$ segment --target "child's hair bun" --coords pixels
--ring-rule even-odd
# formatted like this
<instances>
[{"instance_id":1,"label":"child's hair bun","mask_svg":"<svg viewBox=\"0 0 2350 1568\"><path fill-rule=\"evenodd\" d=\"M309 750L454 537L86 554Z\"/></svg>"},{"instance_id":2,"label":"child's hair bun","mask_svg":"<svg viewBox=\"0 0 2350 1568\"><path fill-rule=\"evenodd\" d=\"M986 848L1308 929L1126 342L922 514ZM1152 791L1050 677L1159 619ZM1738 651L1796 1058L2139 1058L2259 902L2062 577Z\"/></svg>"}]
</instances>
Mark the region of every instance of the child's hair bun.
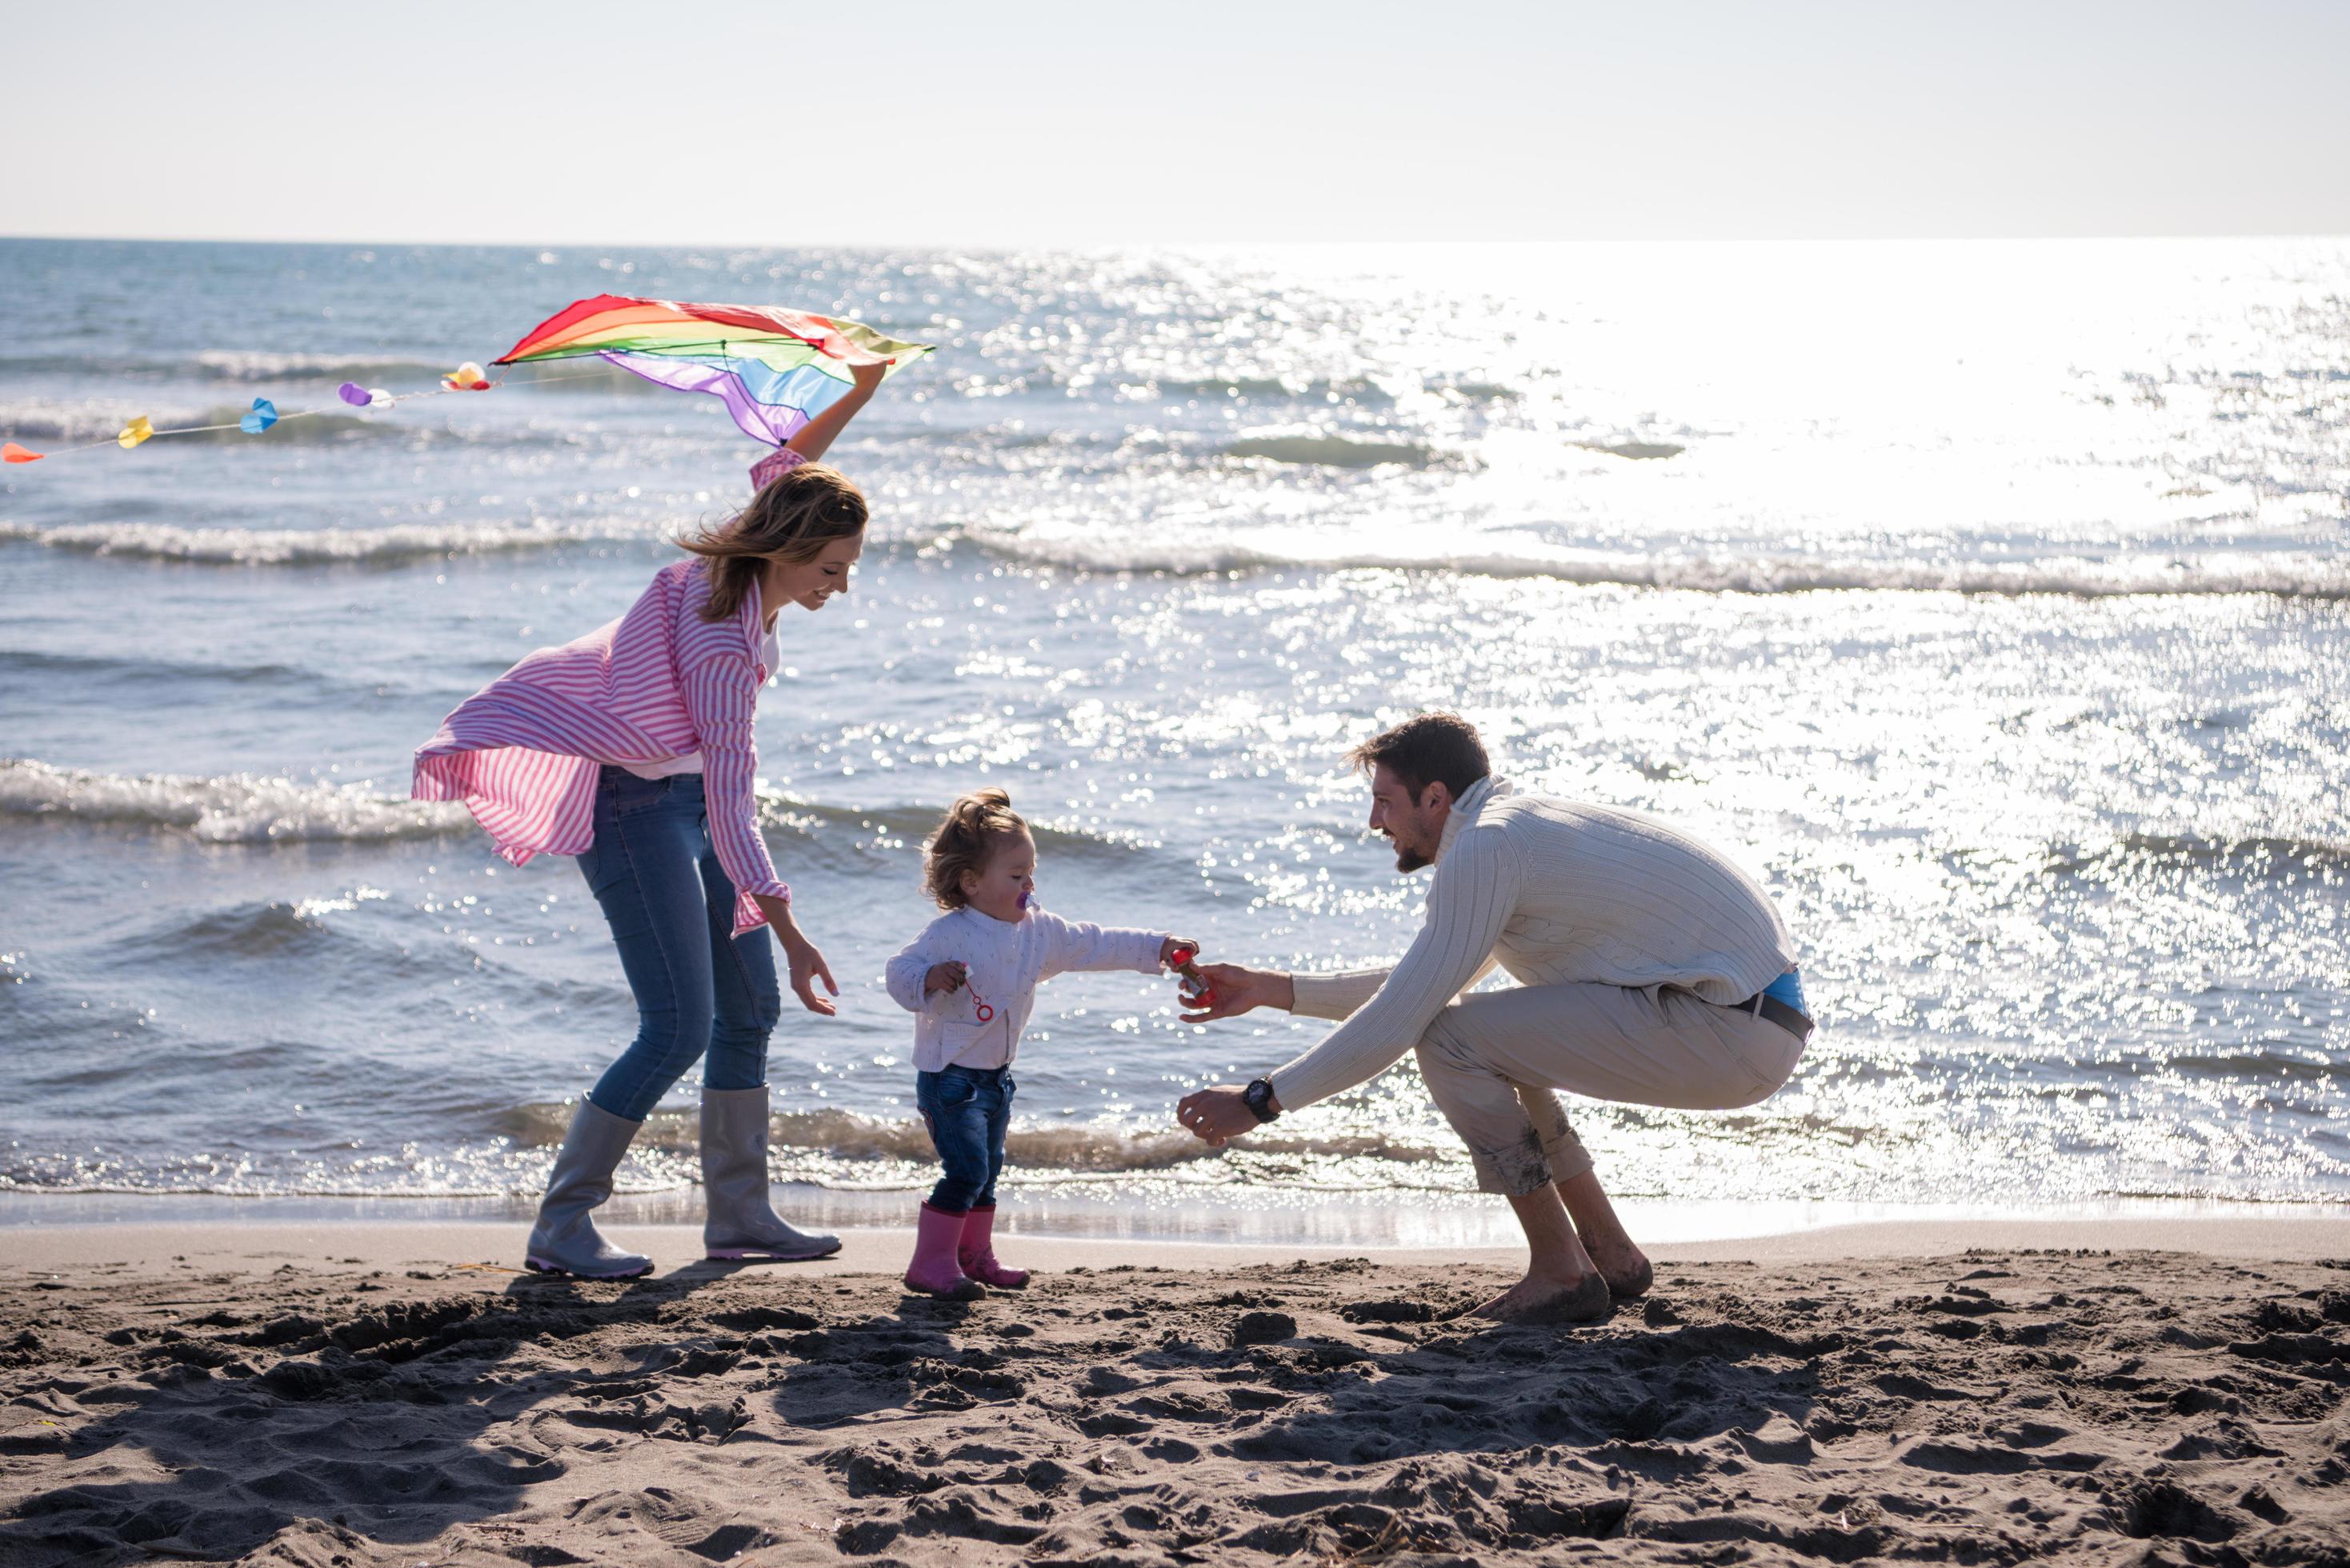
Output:
<instances>
[{"instance_id":1,"label":"child's hair bun","mask_svg":"<svg viewBox=\"0 0 2350 1568\"><path fill-rule=\"evenodd\" d=\"M951 804L940 826L926 842L923 877L925 888L941 908L955 910L968 902L961 884L963 871L983 871L996 842L1026 832L1025 821L1011 809L1008 792L991 786L963 794Z\"/></svg>"}]
</instances>

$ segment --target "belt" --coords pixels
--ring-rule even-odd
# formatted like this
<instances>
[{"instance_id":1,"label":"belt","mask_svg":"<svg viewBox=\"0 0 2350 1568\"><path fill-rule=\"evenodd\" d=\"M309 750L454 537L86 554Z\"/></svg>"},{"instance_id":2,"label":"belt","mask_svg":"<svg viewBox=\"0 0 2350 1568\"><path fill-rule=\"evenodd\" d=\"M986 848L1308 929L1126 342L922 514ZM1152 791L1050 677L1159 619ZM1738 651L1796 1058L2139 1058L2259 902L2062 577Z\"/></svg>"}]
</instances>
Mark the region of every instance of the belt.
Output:
<instances>
[{"instance_id":1,"label":"belt","mask_svg":"<svg viewBox=\"0 0 2350 1568\"><path fill-rule=\"evenodd\" d=\"M1814 1021L1800 1011L1773 996L1759 992L1754 997L1736 1005L1739 1011L1748 1011L1759 1018L1771 1022L1795 1035L1799 1042L1806 1042L1815 1027Z\"/></svg>"}]
</instances>

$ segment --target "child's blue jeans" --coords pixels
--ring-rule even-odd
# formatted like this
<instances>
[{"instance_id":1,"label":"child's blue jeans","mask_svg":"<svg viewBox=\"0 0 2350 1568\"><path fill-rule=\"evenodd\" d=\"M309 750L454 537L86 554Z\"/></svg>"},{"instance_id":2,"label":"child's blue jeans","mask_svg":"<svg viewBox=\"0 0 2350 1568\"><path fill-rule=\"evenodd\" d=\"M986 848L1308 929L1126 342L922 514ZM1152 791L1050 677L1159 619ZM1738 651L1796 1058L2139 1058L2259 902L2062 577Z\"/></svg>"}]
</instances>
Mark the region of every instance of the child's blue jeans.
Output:
<instances>
[{"instance_id":1,"label":"child's blue jeans","mask_svg":"<svg viewBox=\"0 0 2350 1568\"><path fill-rule=\"evenodd\" d=\"M715 1090L754 1089L764 1084L768 1039L780 1016L781 997L771 932L764 927L736 938L732 934L736 891L718 861L706 827L703 779L696 773L648 781L616 766L600 771L595 801L593 843L577 860L608 923L640 1015L635 1041L590 1091L589 1100L610 1115L639 1122L705 1051L704 1086Z\"/></svg>"},{"instance_id":2,"label":"child's blue jeans","mask_svg":"<svg viewBox=\"0 0 2350 1568\"><path fill-rule=\"evenodd\" d=\"M995 1203L995 1184L1003 1168L1009 1112L1016 1086L1008 1068L979 1069L951 1064L940 1071L917 1073L917 1102L945 1169L929 1199L932 1208L953 1214Z\"/></svg>"}]
</instances>

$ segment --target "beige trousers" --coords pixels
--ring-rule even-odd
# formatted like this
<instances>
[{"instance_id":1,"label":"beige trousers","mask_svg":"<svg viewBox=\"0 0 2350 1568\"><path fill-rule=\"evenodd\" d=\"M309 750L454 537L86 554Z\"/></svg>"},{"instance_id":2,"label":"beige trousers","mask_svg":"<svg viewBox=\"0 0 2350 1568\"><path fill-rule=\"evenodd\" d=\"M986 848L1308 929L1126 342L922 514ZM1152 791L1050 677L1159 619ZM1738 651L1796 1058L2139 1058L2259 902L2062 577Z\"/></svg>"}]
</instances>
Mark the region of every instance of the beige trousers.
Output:
<instances>
[{"instance_id":1,"label":"beige trousers","mask_svg":"<svg viewBox=\"0 0 2350 1568\"><path fill-rule=\"evenodd\" d=\"M1776 1091L1793 1073L1804 1045L1792 1032L1742 1010L1711 1004L1686 990L1580 983L1515 987L1467 996L1444 1008L1416 1046L1420 1072L1437 1105L1467 1145L1481 1190L1522 1196L1589 1171L1593 1165L1554 1091L1562 1090L1592 1098L1671 1108L1731 1109L1755 1104Z\"/></svg>"}]
</instances>

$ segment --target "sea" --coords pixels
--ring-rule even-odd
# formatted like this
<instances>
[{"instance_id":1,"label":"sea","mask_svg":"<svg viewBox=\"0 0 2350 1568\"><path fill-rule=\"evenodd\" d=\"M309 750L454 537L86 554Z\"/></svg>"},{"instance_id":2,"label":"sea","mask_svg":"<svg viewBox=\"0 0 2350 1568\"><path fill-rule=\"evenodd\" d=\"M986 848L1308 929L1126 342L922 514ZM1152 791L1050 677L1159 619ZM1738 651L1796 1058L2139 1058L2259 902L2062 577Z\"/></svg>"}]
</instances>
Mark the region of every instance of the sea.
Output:
<instances>
[{"instance_id":1,"label":"sea","mask_svg":"<svg viewBox=\"0 0 2350 1568\"><path fill-rule=\"evenodd\" d=\"M910 1019L883 992L883 962L926 923L920 844L949 799L993 783L1039 826L1041 902L1063 915L1195 936L1209 957L1303 969L1381 963L1411 940L1425 889L1373 835L1347 746L1419 710L1466 714L1515 785L1661 814L1728 849L1764 882L1794 931L1820 1028L1792 1082L1760 1106L1719 1114L1575 1103L1604 1180L1667 1231L1946 1213L2097 1213L2134 1207L2343 1214L2350 1187L2350 240L1230 247L1081 251L506 248L1 241L0 437L49 455L0 474L0 1217L527 1215L573 1104L632 1036L635 1012L606 928L570 859L505 866L462 810L409 801L410 755L456 703L522 656L620 616L689 530L740 506L757 455L714 399L665 391L590 361L523 369L492 389L352 410L338 384L428 391L577 298L607 291L847 314L937 351L898 373L834 451L875 510L854 592L816 617L789 609L757 724L762 829L844 992L837 1018L788 1011L772 1044L774 1174L786 1211L826 1222L902 1223L936 1171L913 1105ZM1180 1096L1278 1065L1328 1026L1273 1012L1188 1025L1168 979L1111 972L1047 981L1018 1065L1006 1224L1102 1235L1378 1243L1507 1237L1410 1064L1216 1152L1175 1127ZM657 1112L621 1173L621 1212L690 1218L696 1179L693 1076ZM260 397L288 417L258 437L234 428L118 447L122 425L231 425Z\"/></svg>"}]
</instances>

